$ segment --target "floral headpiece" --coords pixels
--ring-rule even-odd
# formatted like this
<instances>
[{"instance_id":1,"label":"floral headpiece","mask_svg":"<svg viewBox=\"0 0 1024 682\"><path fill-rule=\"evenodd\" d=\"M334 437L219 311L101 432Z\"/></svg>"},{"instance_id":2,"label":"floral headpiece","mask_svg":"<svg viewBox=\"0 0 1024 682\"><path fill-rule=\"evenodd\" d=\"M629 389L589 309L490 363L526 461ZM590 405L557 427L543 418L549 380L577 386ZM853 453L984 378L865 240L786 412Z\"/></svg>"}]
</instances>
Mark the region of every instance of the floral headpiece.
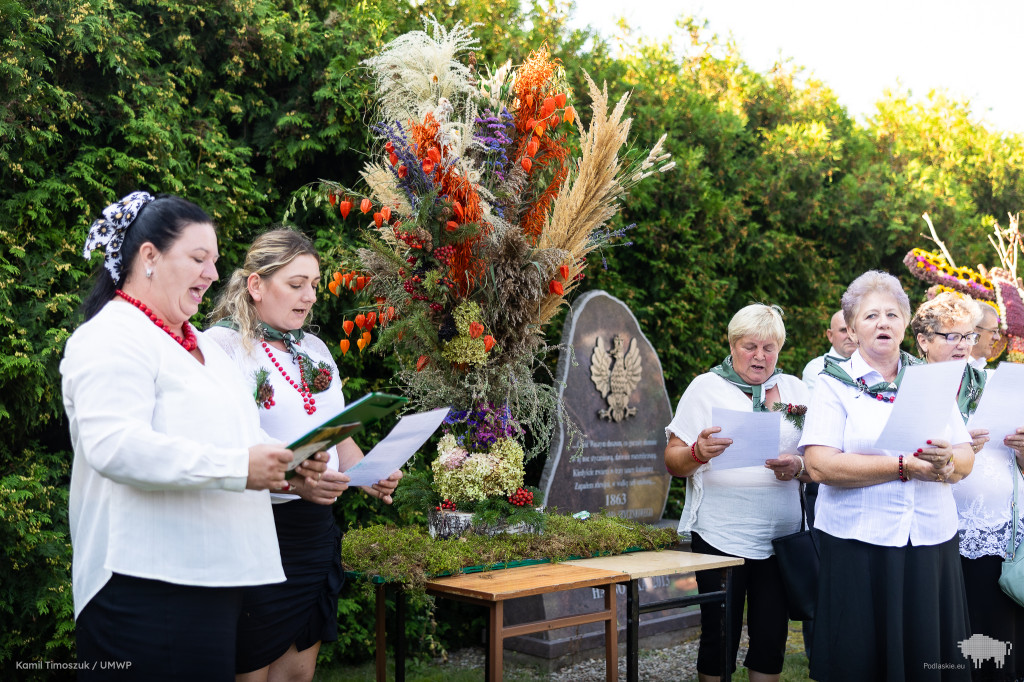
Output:
<instances>
[{"instance_id":1,"label":"floral headpiece","mask_svg":"<svg viewBox=\"0 0 1024 682\"><path fill-rule=\"evenodd\" d=\"M88 260L93 250L102 246L105 253L104 266L110 274L115 284L120 280L121 270L121 256L120 251L126 230L144 206L156 198L145 191L134 191L117 202L111 204L102 211L104 217L93 222L88 232L83 251L83 257Z\"/></svg>"}]
</instances>

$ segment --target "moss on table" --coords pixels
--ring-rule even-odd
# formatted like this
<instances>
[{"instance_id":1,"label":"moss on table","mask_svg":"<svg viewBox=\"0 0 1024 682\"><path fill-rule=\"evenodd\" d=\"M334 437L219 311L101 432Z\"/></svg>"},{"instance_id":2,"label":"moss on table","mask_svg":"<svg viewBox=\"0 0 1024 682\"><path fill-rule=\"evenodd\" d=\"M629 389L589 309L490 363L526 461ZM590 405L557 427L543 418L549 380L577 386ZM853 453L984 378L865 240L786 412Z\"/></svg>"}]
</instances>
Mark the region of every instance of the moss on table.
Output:
<instances>
[{"instance_id":1,"label":"moss on table","mask_svg":"<svg viewBox=\"0 0 1024 682\"><path fill-rule=\"evenodd\" d=\"M424 528L380 525L351 530L345 534L342 549L342 561L346 570L376 582L403 583L407 589L422 590L427 580L433 577L542 561L558 561L602 555L620 554L630 550L654 550L674 545L677 541L676 531L597 513L584 521L566 515L550 513L543 533L501 534L490 536L471 533L452 539L432 539Z\"/></svg>"}]
</instances>

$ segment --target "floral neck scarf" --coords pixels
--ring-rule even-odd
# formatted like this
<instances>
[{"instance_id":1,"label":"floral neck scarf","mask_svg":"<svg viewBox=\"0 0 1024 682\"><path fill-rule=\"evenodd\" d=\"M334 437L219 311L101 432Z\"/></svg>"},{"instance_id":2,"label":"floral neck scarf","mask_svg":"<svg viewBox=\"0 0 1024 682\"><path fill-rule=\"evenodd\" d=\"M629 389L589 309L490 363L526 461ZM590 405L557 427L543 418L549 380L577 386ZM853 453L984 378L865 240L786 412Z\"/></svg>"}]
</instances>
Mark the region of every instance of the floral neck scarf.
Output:
<instances>
[{"instance_id":1,"label":"floral neck scarf","mask_svg":"<svg viewBox=\"0 0 1024 682\"><path fill-rule=\"evenodd\" d=\"M768 411L764 401L764 394L777 384L779 375L783 373L777 368L765 382L759 385L752 385L745 382L734 369L731 356L729 354L720 365L711 368L711 372L720 376L747 394L752 396L753 411L758 412Z\"/></svg>"},{"instance_id":2,"label":"floral neck scarf","mask_svg":"<svg viewBox=\"0 0 1024 682\"><path fill-rule=\"evenodd\" d=\"M900 351L900 370L893 382L883 381L868 386L862 379L854 380L839 364L826 357L824 369L820 373L834 378L846 385L854 388L881 401L893 402L907 367L912 365L921 364L921 360L915 358L904 351ZM893 393L893 397L887 398L883 397L881 393Z\"/></svg>"}]
</instances>

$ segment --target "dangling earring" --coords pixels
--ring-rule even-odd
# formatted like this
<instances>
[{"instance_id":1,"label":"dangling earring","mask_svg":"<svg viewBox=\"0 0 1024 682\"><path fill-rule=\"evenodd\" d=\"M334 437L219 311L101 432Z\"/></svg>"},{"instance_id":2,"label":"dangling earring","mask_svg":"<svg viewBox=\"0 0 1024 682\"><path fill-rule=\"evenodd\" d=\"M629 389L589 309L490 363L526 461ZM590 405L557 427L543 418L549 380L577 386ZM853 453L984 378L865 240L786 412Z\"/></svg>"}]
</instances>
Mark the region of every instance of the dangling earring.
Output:
<instances>
[{"instance_id":1,"label":"dangling earring","mask_svg":"<svg viewBox=\"0 0 1024 682\"><path fill-rule=\"evenodd\" d=\"M146 268L145 275L148 280L152 277L153 273L152 269L148 268Z\"/></svg>"}]
</instances>

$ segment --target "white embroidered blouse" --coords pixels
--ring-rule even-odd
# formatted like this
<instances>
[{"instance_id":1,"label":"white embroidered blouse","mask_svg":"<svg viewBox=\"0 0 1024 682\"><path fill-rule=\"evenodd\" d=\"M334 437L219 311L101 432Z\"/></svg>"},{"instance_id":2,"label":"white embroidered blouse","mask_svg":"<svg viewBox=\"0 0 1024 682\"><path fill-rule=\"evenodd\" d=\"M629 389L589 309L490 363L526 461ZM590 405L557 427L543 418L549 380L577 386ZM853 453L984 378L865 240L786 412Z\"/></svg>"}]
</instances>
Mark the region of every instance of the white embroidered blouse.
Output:
<instances>
[{"instance_id":1,"label":"white embroidered blouse","mask_svg":"<svg viewBox=\"0 0 1024 682\"><path fill-rule=\"evenodd\" d=\"M317 410L312 414L307 414L299 393L274 366L258 341L248 350L244 347L240 333L229 328L217 326L206 330L200 335L217 343L235 363L250 391L250 397L255 403L256 373L260 368L268 371L267 379L273 388L275 404L272 408L258 407L261 427L272 437L286 444L292 442L340 413L345 405L338 369L326 345L318 337L307 333L297 345L315 362L327 364L331 372L331 383L325 391L312 393ZM298 381L299 369L296 361L287 351L271 348L271 352L292 379ZM276 503L299 499L298 495L271 493L272 501ZM336 448L330 448L328 467L339 471L339 461Z\"/></svg>"},{"instance_id":2,"label":"white embroidered blouse","mask_svg":"<svg viewBox=\"0 0 1024 682\"><path fill-rule=\"evenodd\" d=\"M1017 540L1019 544L1024 536L1024 481L1018 471L1013 451L1000 443L989 442L977 453L971 474L952 486L953 495L957 505L959 545L961 555L970 559L986 556L1005 556L1012 532L1011 519L1011 498L1013 494L1013 476L1017 475L1017 511L1018 521Z\"/></svg>"}]
</instances>

